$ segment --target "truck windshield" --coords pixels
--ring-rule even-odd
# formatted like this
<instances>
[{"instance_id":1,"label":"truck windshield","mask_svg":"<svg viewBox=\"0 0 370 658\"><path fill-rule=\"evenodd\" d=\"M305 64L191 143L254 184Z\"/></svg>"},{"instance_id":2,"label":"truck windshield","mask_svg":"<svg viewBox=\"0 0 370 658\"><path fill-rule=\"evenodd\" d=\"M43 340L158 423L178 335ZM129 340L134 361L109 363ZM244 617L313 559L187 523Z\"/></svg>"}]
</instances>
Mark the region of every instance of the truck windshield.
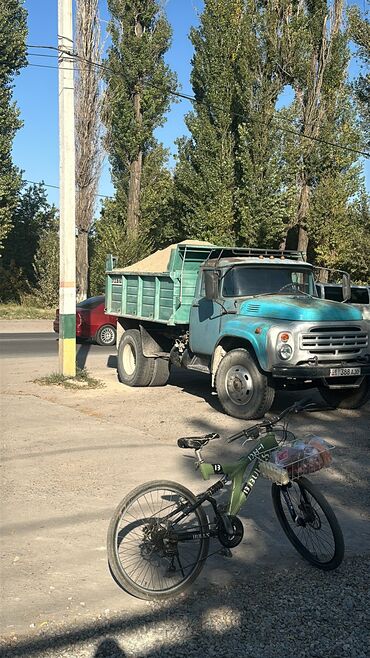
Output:
<instances>
[{"instance_id":1,"label":"truck windshield","mask_svg":"<svg viewBox=\"0 0 370 658\"><path fill-rule=\"evenodd\" d=\"M301 267L296 268L279 266L253 267L236 266L228 270L223 278L223 297L244 297L262 294L276 294L280 292L283 294L308 294L313 296L317 296L316 290L314 284L313 274L310 269Z\"/></svg>"}]
</instances>

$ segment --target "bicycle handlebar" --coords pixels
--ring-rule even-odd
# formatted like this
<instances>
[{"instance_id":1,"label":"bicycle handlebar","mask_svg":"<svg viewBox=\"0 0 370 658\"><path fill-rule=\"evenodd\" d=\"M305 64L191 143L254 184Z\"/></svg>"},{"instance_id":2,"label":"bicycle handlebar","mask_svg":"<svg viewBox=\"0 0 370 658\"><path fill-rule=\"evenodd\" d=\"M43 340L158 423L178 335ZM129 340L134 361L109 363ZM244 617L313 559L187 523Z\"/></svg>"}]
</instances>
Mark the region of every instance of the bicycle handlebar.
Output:
<instances>
[{"instance_id":1,"label":"bicycle handlebar","mask_svg":"<svg viewBox=\"0 0 370 658\"><path fill-rule=\"evenodd\" d=\"M265 428L266 429L271 428L279 422L286 416L291 413L298 413L306 408L312 404L312 399L308 398L305 398L300 401L295 403L281 412L281 414L271 420L265 420L255 425L236 434L231 436L226 442L230 443L240 438L257 439L260 434L260 430Z\"/></svg>"}]
</instances>

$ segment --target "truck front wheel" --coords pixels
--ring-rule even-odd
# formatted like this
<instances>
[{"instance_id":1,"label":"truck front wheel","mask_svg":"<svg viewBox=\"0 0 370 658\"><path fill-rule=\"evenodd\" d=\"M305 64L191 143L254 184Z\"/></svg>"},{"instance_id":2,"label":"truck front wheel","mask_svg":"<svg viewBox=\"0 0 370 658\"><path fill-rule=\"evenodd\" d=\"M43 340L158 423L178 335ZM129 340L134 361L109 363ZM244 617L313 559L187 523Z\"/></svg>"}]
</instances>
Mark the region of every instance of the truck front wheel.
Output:
<instances>
[{"instance_id":1,"label":"truck front wheel","mask_svg":"<svg viewBox=\"0 0 370 658\"><path fill-rule=\"evenodd\" d=\"M243 419L256 419L262 417L270 408L274 399L275 391L269 384L268 379L259 369L252 355L246 349L233 349L223 357L216 374L216 388L219 400L225 412L231 416Z\"/></svg>"},{"instance_id":2,"label":"truck front wheel","mask_svg":"<svg viewBox=\"0 0 370 658\"><path fill-rule=\"evenodd\" d=\"M146 358L143 354L140 330L135 329L131 329L124 332L119 344L117 356L117 368L120 381L125 384L134 387L143 387L148 386L151 381L153 376L155 363L153 358Z\"/></svg>"},{"instance_id":3,"label":"truck front wheel","mask_svg":"<svg viewBox=\"0 0 370 658\"><path fill-rule=\"evenodd\" d=\"M318 389L321 395L327 404L334 408L345 409L356 409L362 407L370 398L370 377L366 376L359 387L357 388L331 389L323 385L319 385Z\"/></svg>"}]
</instances>

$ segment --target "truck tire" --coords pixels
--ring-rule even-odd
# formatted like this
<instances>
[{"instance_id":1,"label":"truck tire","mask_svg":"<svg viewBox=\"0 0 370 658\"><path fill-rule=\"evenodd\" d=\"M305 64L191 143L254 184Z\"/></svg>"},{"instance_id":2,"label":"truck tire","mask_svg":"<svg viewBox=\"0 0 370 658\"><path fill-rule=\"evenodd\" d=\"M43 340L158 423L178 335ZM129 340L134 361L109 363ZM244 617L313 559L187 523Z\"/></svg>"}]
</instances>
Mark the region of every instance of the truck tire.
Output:
<instances>
[{"instance_id":1,"label":"truck tire","mask_svg":"<svg viewBox=\"0 0 370 658\"><path fill-rule=\"evenodd\" d=\"M148 358L143 355L140 331L136 329L131 329L124 332L119 344L117 356L117 368L120 382L133 387L143 387L148 386L153 376L155 364L153 358Z\"/></svg>"},{"instance_id":2,"label":"truck tire","mask_svg":"<svg viewBox=\"0 0 370 658\"><path fill-rule=\"evenodd\" d=\"M162 386L166 385L169 378L170 372L170 365L169 360L164 358L159 357L154 359L155 363L154 370L149 386L153 387L156 386Z\"/></svg>"},{"instance_id":3,"label":"truck tire","mask_svg":"<svg viewBox=\"0 0 370 658\"><path fill-rule=\"evenodd\" d=\"M370 398L370 377L368 376L364 378L364 379L359 388L339 389L331 389L323 385L319 385L318 389L321 395L327 404L334 408L345 409L356 409L362 407Z\"/></svg>"},{"instance_id":4,"label":"truck tire","mask_svg":"<svg viewBox=\"0 0 370 658\"><path fill-rule=\"evenodd\" d=\"M225 412L231 416L243 419L257 419L263 416L270 408L274 399L275 391L269 384L268 379L259 369L253 356L245 349L233 349L223 357L216 374L216 388L219 400Z\"/></svg>"}]
</instances>

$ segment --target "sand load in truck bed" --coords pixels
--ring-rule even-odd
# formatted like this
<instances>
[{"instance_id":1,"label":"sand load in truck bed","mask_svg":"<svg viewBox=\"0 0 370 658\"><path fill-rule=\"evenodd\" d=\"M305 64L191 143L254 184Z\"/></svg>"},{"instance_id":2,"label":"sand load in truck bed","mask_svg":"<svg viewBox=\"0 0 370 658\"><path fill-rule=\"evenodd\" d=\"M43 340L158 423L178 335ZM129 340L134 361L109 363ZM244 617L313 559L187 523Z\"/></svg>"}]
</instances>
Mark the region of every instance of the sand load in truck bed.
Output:
<instances>
[{"instance_id":1,"label":"sand load in truck bed","mask_svg":"<svg viewBox=\"0 0 370 658\"><path fill-rule=\"evenodd\" d=\"M194 296L198 274L201 264L210 256L215 246L207 242L187 240L169 246L126 268L113 267L115 260L112 256L108 256L106 278L106 312L121 317L172 325L180 324L185 325L189 323L190 311Z\"/></svg>"},{"instance_id":2,"label":"sand load in truck bed","mask_svg":"<svg viewBox=\"0 0 370 658\"><path fill-rule=\"evenodd\" d=\"M177 249L177 245L202 246L212 246L211 243L207 242L192 240L186 240L179 243L175 243L161 250L157 251L143 259L131 265L121 269L115 268L115 272L139 272L162 273L168 271L172 252Z\"/></svg>"}]
</instances>

